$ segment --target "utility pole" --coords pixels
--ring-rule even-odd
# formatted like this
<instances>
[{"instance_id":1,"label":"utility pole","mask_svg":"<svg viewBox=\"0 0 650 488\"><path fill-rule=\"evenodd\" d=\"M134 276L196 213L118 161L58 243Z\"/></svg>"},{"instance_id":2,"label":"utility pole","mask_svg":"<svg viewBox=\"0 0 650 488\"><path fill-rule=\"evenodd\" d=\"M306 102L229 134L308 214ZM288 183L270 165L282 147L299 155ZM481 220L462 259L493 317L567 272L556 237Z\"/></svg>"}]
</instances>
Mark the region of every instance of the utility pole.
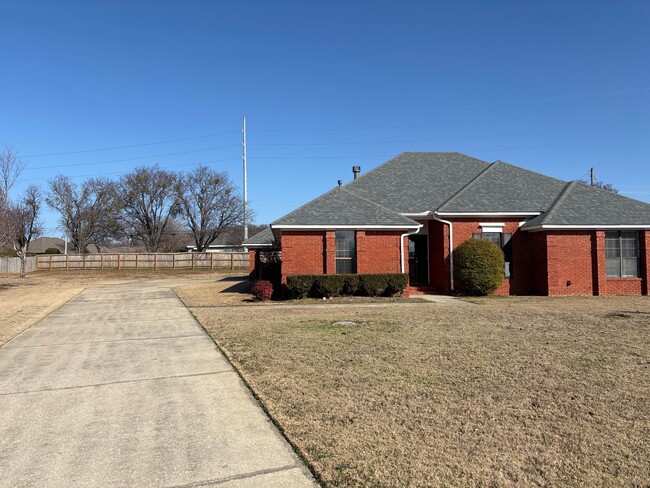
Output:
<instances>
[{"instance_id":1,"label":"utility pole","mask_svg":"<svg viewBox=\"0 0 650 488\"><path fill-rule=\"evenodd\" d=\"M248 210L247 187L247 143L246 122L246 118L244 115L243 120L243 127L242 131L243 135L243 140L242 144L243 148L242 158L243 162L243 201L244 223L244 240L248 240Z\"/></svg>"},{"instance_id":2,"label":"utility pole","mask_svg":"<svg viewBox=\"0 0 650 488\"><path fill-rule=\"evenodd\" d=\"M592 166L590 169L590 174L591 186L593 187L595 186L595 182L594 169Z\"/></svg>"}]
</instances>

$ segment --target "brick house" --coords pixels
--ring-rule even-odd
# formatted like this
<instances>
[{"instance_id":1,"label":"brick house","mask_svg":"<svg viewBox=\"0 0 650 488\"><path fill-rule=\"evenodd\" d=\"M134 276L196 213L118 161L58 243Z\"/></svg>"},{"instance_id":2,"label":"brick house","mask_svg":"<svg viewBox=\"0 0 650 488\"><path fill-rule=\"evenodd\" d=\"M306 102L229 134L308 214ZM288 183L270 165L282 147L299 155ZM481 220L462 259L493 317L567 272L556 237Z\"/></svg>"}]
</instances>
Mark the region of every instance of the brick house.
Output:
<instances>
[{"instance_id":1,"label":"brick house","mask_svg":"<svg viewBox=\"0 0 650 488\"><path fill-rule=\"evenodd\" d=\"M408 153L399 155L360 177L358 167L353 168L354 180L343 186L339 186L272 223L269 229L243 243L251 249L252 277L264 248L281 249L283 279L292 274L370 273L399 272L409 273L411 290L447 294L454 293L453 249L469 238L490 239L502 248L506 259L505 281L496 294L575 295L647 294L650 275L650 205L577 182L565 182L500 161L489 163L458 153Z\"/></svg>"}]
</instances>

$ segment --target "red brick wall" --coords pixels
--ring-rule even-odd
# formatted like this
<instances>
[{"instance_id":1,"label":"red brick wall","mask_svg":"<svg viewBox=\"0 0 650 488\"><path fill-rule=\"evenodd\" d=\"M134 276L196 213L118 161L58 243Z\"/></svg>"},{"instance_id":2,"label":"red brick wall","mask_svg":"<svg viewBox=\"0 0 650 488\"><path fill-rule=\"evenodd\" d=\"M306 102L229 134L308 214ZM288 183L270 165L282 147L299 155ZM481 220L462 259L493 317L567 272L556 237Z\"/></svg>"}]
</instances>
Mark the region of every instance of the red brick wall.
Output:
<instances>
[{"instance_id":1,"label":"red brick wall","mask_svg":"<svg viewBox=\"0 0 650 488\"><path fill-rule=\"evenodd\" d=\"M401 268L400 259L400 236L403 232L395 231L357 231L357 273L399 273ZM408 252L408 247L405 247L405 252ZM407 259L404 266L407 266Z\"/></svg>"},{"instance_id":2,"label":"red brick wall","mask_svg":"<svg viewBox=\"0 0 650 488\"><path fill-rule=\"evenodd\" d=\"M282 277L294 274L336 274L335 231L283 231L281 239L282 253ZM400 248L399 244L401 232L397 231L368 231L358 230L356 234L357 258L357 273L400 273Z\"/></svg>"},{"instance_id":3,"label":"red brick wall","mask_svg":"<svg viewBox=\"0 0 650 488\"><path fill-rule=\"evenodd\" d=\"M325 268L325 231L287 231L283 230L281 237L282 259L282 270L283 280L287 275L300 274L324 274Z\"/></svg>"},{"instance_id":4,"label":"red brick wall","mask_svg":"<svg viewBox=\"0 0 650 488\"><path fill-rule=\"evenodd\" d=\"M546 232L548 283L548 295L592 295L594 290L594 276L592 270L592 241L594 237L594 231L552 231Z\"/></svg>"}]
</instances>

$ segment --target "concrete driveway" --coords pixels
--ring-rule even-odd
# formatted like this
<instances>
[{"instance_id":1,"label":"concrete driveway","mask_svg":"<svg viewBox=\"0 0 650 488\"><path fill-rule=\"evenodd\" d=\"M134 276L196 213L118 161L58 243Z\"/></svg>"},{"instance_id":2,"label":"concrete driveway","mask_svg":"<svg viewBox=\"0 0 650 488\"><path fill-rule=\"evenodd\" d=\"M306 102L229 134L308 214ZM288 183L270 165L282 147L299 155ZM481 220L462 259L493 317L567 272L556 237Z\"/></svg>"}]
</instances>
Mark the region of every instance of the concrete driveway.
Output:
<instances>
[{"instance_id":1,"label":"concrete driveway","mask_svg":"<svg viewBox=\"0 0 650 488\"><path fill-rule=\"evenodd\" d=\"M170 288L170 283L143 282L95 287L87 290L0 349L0 487L49 486L255 487L316 486L309 473L251 395L239 377Z\"/></svg>"}]
</instances>

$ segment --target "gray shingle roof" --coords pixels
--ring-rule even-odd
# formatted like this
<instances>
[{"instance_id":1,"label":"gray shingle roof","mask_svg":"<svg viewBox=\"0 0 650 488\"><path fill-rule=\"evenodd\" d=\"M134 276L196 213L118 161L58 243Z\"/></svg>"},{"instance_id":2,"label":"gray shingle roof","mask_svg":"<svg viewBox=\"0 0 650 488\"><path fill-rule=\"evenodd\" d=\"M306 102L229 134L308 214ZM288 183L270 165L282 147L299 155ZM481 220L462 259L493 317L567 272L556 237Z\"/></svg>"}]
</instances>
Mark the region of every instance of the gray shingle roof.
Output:
<instances>
[{"instance_id":1,"label":"gray shingle roof","mask_svg":"<svg viewBox=\"0 0 650 488\"><path fill-rule=\"evenodd\" d=\"M558 225L650 225L650 205L603 190L596 189L579 183L571 184L500 161L490 164L459 153L440 153L404 152L341 188L336 188L272 223L274 230L280 226L391 226L411 229L418 223L399 214L413 214L435 211L443 213L543 212L528 222L522 227L530 229L539 224Z\"/></svg>"},{"instance_id":2,"label":"gray shingle roof","mask_svg":"<svg viewBox=\"0 0 650 488\"><path fill-rule=\"evenodd\" d=\"M521 229L528 229L535 228L541 225L560 226L650 226L650 204L625 197L609 191L588 186L576 181L568 183L547 212L528 221Z\"/></svg>"},{"instance_id":3,"label":"gray shingle roof","mask_svg":"<svg viewBox=\"0 0 650 488\"><path fill-rule=\"evenodd\" d=\"M417 223L412 220L367 199L352 193L345 188L337 187L272 223L271 226L275 228L288 225L295 226L302 225L311 226L315 225L322 226L385 226L405 228L412 228L417 227Z\"/></svg>"},{"instance_id":4,"label":"gray shingle roof","mask_svg":"<svg viewBox=\"0 0 650 488\"><path fill-rule=\"evenodd\" d=\"M489 166L481 173L438 209L439 213L450 212L535 212L546 211L566 184L565 182L503 162L497 161Z\"/></svg>"},{"instance_id":5,"label":"gray shingle roof","mask_svg":"<svg viewBox=\"0 0 650 488\"><path fill-rule=\"evenodd\" d=\"M346 190L380 204L388 209L401 213L419 213L435 210L484 170L488 167L488 163L459 153L431 152L404 152L355 180L345 186Z\"/></svg>"},{"instance_id":6,"label":"gray shingle roof","mask_svg":"<svg viewBox=\"0 0 650 488\"><path fill-rule=\"evenodd\" d=\"M243 242L242 245L250 248L272 246L276 245L275 238L272 231L270 226L262 231L252 236L248 239Z\"/></svg>"}]
</instances>

